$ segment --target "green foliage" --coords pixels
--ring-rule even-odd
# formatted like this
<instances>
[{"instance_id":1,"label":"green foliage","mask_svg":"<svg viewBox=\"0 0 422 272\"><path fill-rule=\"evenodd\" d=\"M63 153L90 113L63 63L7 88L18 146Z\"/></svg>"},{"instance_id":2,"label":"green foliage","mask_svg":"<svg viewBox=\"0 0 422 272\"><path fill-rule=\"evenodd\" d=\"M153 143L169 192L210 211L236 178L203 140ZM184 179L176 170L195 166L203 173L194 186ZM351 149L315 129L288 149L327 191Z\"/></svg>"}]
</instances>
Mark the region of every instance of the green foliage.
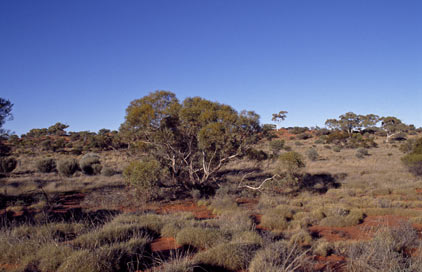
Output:
<instances>
[{"instance_id":1,"label":"green foliage","mask_svg":"<svg viewBox=\"0 0 422 272\"><path fill-rule=\"evenodd\" d=\"M296 183L298 182L298 178L301 174L301 170L306 166L302 155L294 151L289 151L291 152L286 152L282 154L279 156L277 172L280 176L286 174L289 183Z\"/></svg>"},{"instance_id":2,"label":"green foliage","mask_svg":"<svg viewBox=\"0 0 422 272\"><path fill-rule=\"evenodd\" d=\"M55 159L51 158L44 158L46 159L41 159L36 162L36 167L39 172L44 173L48 173L52 172L56 170L56 163Z\"/></svg>"},{"instance_id":3,"label":"green foliage","mask_svg":"<svg viewBox=\"0 0 422 272\"><path fill-rule=\"evenodd\" d=\"M129 184L133 186L141 192L150 195L155 192L158 188L158 183L160 179L165 175L158 161L154 159L146 159L142 161L133 161L124 169L123 174L124 177Z\"/></svg>"},{"instance_id":4,"label":"green foliage","mask_svg":"<svg viewBox=\"0 0 422 272\"><path fill-rule=\"evenodd\" d=\"M5 157L1 158L0 156L0 173L9 173L13 171L16 168L17 164L17 160L15 158L11 157Z\"/></svg>"},{"instance_id":5,"label":"green foliage","mask_svg":"<svg viewBox=\"0 0 422 272\"><path fill-rule=\"evenodd\" d=\"M143 142L143 151L146 151L159 162L162 168L168 169L169 176L174 180L191 186L213 181L219 169L233 158L240 157L252 144L257 142L258 133L261 129L259 125L259 116L252 111L243 111L239 113L229 106L209 101L199 97L187 98L181 104L173 93L164 91L157 91L139 99L132 101L126 111L126 118L120 129L123 135L132 141Z\"/></svg>"},{"instance_id":6,"label":"green foliage","mask_svg":"<svg viewBox=\"0 0 422 272\"><path fill-rule=\"evenodd\" d=\"M60 175L70 177L68 176L72 176L75 172L79 170L79 166L77 160L73 158L65 158L67 159L62 159L58 161L57 166L58 171Z\"/></svg>"},{"instance_id":7,"label":"green foliage","mask_svg":"<svg viewBox=\"0 0 422 272\"><path fill-rule=\"evenodd\" d=\"M0 135L4 133L4 132L2 129L3 126L6 120L11 119L12 117L11 113L13 105L10 101L3 98L0 98Z\"/></svg>"},{"instance_id":8,"label":"green foliage","mask_svg":"<svg viewBox=\"0 0 422 272\"><path fill-rule=\"evenodd\" d=\"M342 131L347 133L348 137L352 137L353 132L356 130L361 130L362 128L371 127L375 125L380 121L380 117L376 115L372 114L364 115L358 115L352 112L348 112L339 116L339 119L328 119L325 123L328 127Z\"/></svg>"},{"instance_id":9,"label":"green foliage","mask_svg":"<svg viewBox=\"0 0 422 272\"><path fill-rule=\"evenodd\" d=\"M316 161L319 157L319 155L316 149L312 148L311 148L307 150L306 154L308 158L312 161Z\"/></svg>"},{"instance_id":10,"label":"green foliage","mask_svg":"<svg viewBox=\"0 0 422 272\"><path fill-rule=\"evenodd\" d=\"M98 154L92 153L87 153L89 154L85 154L81 159L80 158L79 165L83 173L87 175L96 175L101 173L102 165L101 167L100 157Z\"/></svg>"}]
</instances>

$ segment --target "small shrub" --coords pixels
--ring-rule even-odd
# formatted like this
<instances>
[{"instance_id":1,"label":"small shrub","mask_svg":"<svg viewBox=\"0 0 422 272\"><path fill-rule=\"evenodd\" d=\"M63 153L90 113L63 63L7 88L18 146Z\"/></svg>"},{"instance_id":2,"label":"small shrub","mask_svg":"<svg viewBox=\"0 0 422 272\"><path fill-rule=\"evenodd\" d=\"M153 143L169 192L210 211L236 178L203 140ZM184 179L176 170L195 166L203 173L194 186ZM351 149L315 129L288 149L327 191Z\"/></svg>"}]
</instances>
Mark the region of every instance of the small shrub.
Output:
<instances>
[{"instance_id":1,"label":"small shrub","mask_svg":"<svg viewBox=\"0 0 422 272\"><path fill-rule=\"evenodd\" d=\"M272 140L270 143L269 141L270 150L274 153L272 154L277 154L283 149L285 142L284 140L276 139L278 140Z\"/></svg>"},{"instance_id":2,"label":"small shrub","mask_svg":"<svg viewBox=\"0 0 422 272\"><path fill-rule=\"evenodd\" d=\"M319 138L320 139L315 140L314 143L317 144L323 144L324 142L324 140Z\"/></svg>"},{"instance_id":3,"label":"small shrub","mask_svg":"<svg viewBox=\"0 0 422 272\"><path fill-rule=\"evenodd\" d=\"M150 195L157 191L158 187L158 183L160 179L164 174L158 161L153 159L148 160L140 161L133 161L124 169L123 174L124 177L129 184L133 186L141 192Z\"/></svg>"},{"instance_id":4,"label":"small shrub","mask_svg":"<svg viewBox=\"0 0 422 272\"><path fill-rule=\"evenodd\" d=\"M408 168L409 172L416 176L422 176L422 154L412 154L414 153L404 156L402 159L403 164Z\"/></svg>"},{"instance_id":5,"label":"small shrub","mask_svg":"<svg viewBox=\"0 0 422 272\"><path fill-rule=\"evenodd\" d=\"M17 165L17 161L15 158L11 157L3 157L5 158L0 158L0 173L9 173L13 171L16 167Z\"/></svg>"},{"instance_id":6,"label":"small shrub","mask_svg":"<svg viewBox=\"0 0 422 272\"><path fill-rule=\"evenodd\" d=\"M255 252L260 246L255 244L241 243L229 243L227 244L221 244L204 252L200 252L197 256L196 255L194 260L200 264L209 265L217 267L222 267L229 270L233 271L237 271L246 269Z\"/></svg>"},{"instance_id":7,"label":"small shrub","mask_svg":"<svg viewBox=\"0 0 422 272\"><path fill-rule=\"evenodd\" d=\"M176 242L181 245L190 245L202 249L207 249L212 247L220 243L225 242L229 240L220 230L213 228L191 227L186 227L179 232L176 237Z\"/></svg>"},{"instance_id":8,"label":"small shrub","mask_svg":"<svg viewBox=\"0 0 422 272\"><path fill-rule=\"evenodd\" d=\"M115 175L116 173L114 169L110 167L103 167L101 171L101 174L104 176L109 177Z\"/></svg>"},{"instance_id":9,"label":"small shrub","mask_svg":"<svg viewBox=\"0 0 422 272\"><path fill-rule=\"evenodd\" d=\"M277 171L280 174L284 173L283 172L287 174L288 181L291 183L296 183L298 180L297 176L301 174L301 169L305 167L304 159L302 155L296 152L292 151L291 152L287 152L280 155L279 158L279 163Z\"/></svg>"},{"instance_id":10,"label":"small shrub","mask_svg":"<svg viewBox=\"0 0 422 272\"><path fill-rule=\"evenodd\" d=\"M359 148L356 152L355 156L360 159L364 158L364 157L369 155L368 150L365 148Z\"/></svg>"},{"instance_id":11,"label":"small shrub","mask_svg":"<svg viewBox=\"0 0 422 272\"><path fill-rule=\"evenodd\" d=\"M296 137L296 138L300 140L304 140L308 139L312 137L313 136L307 133L299 133L301 134L297 134Z\"/></svg>"},{"instance_id":12,"label":"small shrub","mask_svg":"<svg viewBox=\"0 0 422 272\"><path fill-rule=\"evenodd\" d=\"M290 244L285 241L281 240L271 244L257 252L251 261L248 271L253 272L259 272L263 271L272 272L305 271L312 271L308 268L312 267L312 263L310 258L298 243Z\"/></svg>"},{"instance_id":13,"label":"small shrub","mask_svg":"<svg viewBox=\"0 0 422 272\"><path fill-rule=\"evenodd\" d=\"M79 166L77 160L72 158L73 159L63 159L58 161L57 166L58 171L60 175L67 176L72 176L78 169L79 171Z\"/></svg>"},{"instance_id":14,"label":"small shrub","mask_svg":"<svg viewBox=\"0 0 422 272\"><path fill-rule=\"evenodd\" d=\"M196 189L193 189L190 193L192 198L195 200L199 200L201 198L201 194L200 190Z\"/></svg>"},{"instance_id":15,"label":"small shrub","mask_svg":"<svg viewBox=\"0 0 422 272\"><path fill-rule=\"evenodd\" d=\"M56 170L56 163L54 159L52 158L45 158L47 159L42 159L37 161L36 163L36 167L39 172L44 173L48 173L52 172Z\"/></svg>"},{"instance_id":16,"label":"small shrub","mask_svg":"<svg viewBox=\"0 0 422 272\"><path fill-rule=\"evenodd\" d=\"M319 155L316 149L312 148L310 149L308 149L307 154L306 152L308 158L312 161L316 161L319 157Z\"/></svg>"},{"instance_id":17,"label":"small shrub","mask_svg":"<svg viewBox=\"0 0 422 272\"><path fill-rule=\"evenodd\" d=\"M335 152L340 152L341 151L341 147L337 145L335 146L331 149Z\"/></svg>"},{"instance_id":18,"label":"small shrub","mask_svg":"<svg viewBox=\"0 0 422 272\"><path fill-rule=\"evenodd\" d=\"M83 173L87 175L95 175L100 173L102 168L101 166L100 157L98 154L92 153L87 153L89 154L85 154L81 159L80 158L79 165Z\"/></svg>"}]
</instances>

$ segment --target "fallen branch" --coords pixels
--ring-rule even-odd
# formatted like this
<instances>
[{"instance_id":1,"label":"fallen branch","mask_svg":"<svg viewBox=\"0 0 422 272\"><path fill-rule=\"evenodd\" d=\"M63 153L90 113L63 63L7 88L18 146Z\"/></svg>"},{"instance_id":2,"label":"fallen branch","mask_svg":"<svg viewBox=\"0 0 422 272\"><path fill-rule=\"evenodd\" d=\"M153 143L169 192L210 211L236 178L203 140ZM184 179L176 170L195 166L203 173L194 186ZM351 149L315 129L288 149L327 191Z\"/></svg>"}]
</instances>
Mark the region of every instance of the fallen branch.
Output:
<instances>
[{"instance_id":1,"label":"fallen branch","mask_svg":"<svg viewBox=\"0 0 422 272\"><path fill-rule=\"evenodd\" d=\"M264 184L268 181L270 181L274 179L276 177L280 175L275 174L277 175L275 175L270 178L265 179L258 187L255 187L247 185L241 185L240 183L242 182L244 178L243 177L242 180L241 180L238 187L240 188L244 187L252 190L260 190ZM243 176L245 177L247 175Z\"/></svg>"}]
</instances>

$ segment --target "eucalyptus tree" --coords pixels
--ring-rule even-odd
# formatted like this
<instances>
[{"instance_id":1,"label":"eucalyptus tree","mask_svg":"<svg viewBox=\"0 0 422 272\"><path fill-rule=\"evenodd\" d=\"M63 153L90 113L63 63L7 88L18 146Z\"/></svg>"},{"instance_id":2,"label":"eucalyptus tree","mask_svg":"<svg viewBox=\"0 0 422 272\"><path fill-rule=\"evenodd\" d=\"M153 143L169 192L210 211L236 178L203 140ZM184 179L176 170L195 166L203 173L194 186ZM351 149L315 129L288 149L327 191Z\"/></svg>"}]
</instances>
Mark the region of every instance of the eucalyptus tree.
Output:
<instances>
[{"instance_id":1,"label":"eucalyptus tree","mask_svg":"<svg viewBox=\"0 0 422 272\"><path fill-rule=\"evenodd\" d=\"M261 128L259 124L259 116L252 111L243 111L239 113L230 106L211 101L198 97L186 98L181 104L175 94L167 91L157 91L141 98L132 101L126 110L125 122L120 126L120 132L141 151L146 152L150 157L154 157L169 174L169 178L188 187L194 187L214 181L218 170L232 159L243 156L250 146L257 142Z\"/></svg>"},{"instance_id":2,"label":"eucalyptus tree","mask_svg":"<svg viewBox=\"0 0 422 272\"><path fill-rule=\"evenodd\" d=\"M325 125L332 129L337 129L347 133L350 138L355 130L359 130L359 131L363 128L374 126L378 123L380 119L379 116L373 114L363 115L359 115L352 112L347 112L346 114L340 115L338 119L330 119L326 120Z\"/></svg>"}]
</instances>

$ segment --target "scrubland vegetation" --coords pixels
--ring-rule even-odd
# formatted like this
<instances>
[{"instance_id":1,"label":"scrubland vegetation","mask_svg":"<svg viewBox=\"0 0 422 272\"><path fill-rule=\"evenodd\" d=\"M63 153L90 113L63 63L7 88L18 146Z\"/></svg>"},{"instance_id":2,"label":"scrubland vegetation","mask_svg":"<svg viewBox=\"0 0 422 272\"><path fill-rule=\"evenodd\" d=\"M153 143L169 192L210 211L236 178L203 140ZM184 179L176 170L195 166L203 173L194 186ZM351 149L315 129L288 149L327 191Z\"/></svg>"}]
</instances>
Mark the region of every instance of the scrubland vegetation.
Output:
<instances>
[{"instance_id":1,"label":"scrubland vegetation","mask_svg":"<svg viewBox=\"0 0 422 272\"><path fill-rule=\"evenodd\" d=\"M85 132L66 132L67 126L59 123L47 128L33 129L20 137L2 132L0 167L0 271L301 271L422 271L421 242L418 234L422 229L422 131L393 117L347 113L326 122L327 128L294 127L277 129L273 124L259 124L259 115L249 111L238 112L229 106L196 97L180 101L170 92L158 91L130 103L119 131L102 130L97 133ZM1 98L1 126L11 113L12 104ZM287 112L281 111L272 117L277 122L287 118Z\"/></svg>"}]
</instances>

